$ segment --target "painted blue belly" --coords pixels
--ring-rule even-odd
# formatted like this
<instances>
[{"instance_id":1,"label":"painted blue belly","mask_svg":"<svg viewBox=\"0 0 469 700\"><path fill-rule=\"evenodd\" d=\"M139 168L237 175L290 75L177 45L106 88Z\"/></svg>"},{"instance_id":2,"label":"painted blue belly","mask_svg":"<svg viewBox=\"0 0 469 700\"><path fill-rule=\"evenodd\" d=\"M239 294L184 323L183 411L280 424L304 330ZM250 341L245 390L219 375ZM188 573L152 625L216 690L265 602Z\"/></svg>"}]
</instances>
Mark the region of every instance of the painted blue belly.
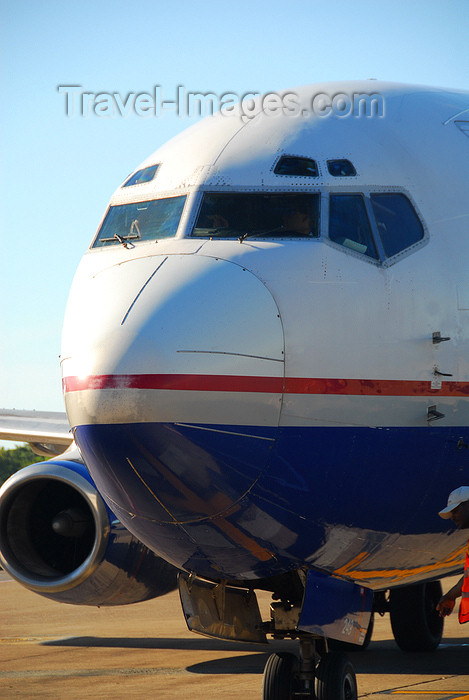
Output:
<instances>
[{"instance_id":1,"label":"painted blue belly","mask_svg":"<svg viewBox=\"0 0 469 700\"><path fill-rule=\"evenodd\" d=\"M386 550L386 565L390 568L435 564L461 539L448 537L449 524L437 516L451 490L468 480L469 451L462 443L469 443L468 428L264 428L248 426L191 426L146 423L125 425L93 425L77 427L75 436L91 474L105 500L127 528L152 549L176 565L206 577L248 579L270 576L305 564L330 572L341 571L345 563L365 553L376 556ZM399 536L399 546L392 546Z\"/></svg>"}]
</instances>

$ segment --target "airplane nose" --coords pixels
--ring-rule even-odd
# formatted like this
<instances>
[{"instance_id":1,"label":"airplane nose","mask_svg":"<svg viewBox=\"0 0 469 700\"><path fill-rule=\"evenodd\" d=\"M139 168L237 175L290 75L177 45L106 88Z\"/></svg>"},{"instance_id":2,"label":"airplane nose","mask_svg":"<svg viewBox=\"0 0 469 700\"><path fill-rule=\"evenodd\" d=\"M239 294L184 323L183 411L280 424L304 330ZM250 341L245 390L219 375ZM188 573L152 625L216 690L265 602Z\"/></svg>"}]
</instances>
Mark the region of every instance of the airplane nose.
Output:
<instances>
[{"instance_id":1,"label":"airplane nose","mask_svg":"<svg viewBox=\"0 0 469 700\"><path fill-rule=\"evenodd\" d=\"M67 412L79 446L100 491L123 522L140 518L163 523L180 523L199 521L233 511L266 467L279 423L284 373L284 339L279 311L267 287L252 273L237 263L199 255L170 255L136 259L107 268L78 285L76 299L72 293L67 311L62 354L63 382Z\"/></svg>"}]
</instances>

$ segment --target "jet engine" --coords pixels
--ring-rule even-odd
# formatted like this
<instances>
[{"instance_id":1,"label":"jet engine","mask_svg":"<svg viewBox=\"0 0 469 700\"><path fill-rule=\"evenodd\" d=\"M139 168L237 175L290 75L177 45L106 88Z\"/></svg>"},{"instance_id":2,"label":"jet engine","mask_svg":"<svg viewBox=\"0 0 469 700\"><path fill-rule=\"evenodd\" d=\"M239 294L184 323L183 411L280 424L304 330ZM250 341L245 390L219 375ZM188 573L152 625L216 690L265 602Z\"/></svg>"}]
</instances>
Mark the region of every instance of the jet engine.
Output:
<instances>
[{"instance_id":1,"label":"jet engine","mask_svg":"<svg viewBox=\"0 0 469 700\"><path fill-rule=\"evenodd\" d=\"M54 459L25 467L8 479L0 489L0 563L10 576L29 589L53 600L73 604L106 606L135 603L160 596L176 588L178 569L156 555L124 528L104 503L77 451L66 454L67 459Z\"/></svg>"}]
</instances>

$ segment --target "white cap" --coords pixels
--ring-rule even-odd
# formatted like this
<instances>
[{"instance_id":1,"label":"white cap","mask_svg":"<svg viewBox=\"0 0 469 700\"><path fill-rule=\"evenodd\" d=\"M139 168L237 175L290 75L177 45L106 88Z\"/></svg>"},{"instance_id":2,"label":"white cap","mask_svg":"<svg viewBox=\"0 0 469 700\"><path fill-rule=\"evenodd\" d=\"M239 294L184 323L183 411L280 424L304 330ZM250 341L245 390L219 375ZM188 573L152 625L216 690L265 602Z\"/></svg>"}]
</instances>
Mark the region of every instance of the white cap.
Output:
<instances>
[{"instance_id":1,"label":"white cap","mask_svg":"<svg viewBox=\"0 0 469 700\"><path fill-rule=\"evenodd\" d=\"M449 495L448 500L447 507L439 512L440 517L448 520L451 516L451 512L458 506L462 503L469 500L469 486L462 486L452 491Z\"/></svg>"}]
</instances>

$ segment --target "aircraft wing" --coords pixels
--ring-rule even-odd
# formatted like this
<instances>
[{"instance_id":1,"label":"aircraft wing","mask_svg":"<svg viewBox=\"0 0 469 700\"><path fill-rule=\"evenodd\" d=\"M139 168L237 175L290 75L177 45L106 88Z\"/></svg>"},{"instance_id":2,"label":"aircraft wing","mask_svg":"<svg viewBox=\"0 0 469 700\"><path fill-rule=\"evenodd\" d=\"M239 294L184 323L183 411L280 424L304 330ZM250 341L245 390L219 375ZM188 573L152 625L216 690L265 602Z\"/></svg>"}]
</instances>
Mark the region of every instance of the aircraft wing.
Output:
<instances>
[{"instance_id":1,"label":"aircraft wing","mask_svg":"<svg viewBox=\"0 0 469 700\"><path fill-rule=\"evenodd\" d=\"M0 439L16 441L29 443L34 452L44 456L61 455L73 442L73 436L70 430L70 426L65 412L53 412L33 411L0 409Z\"/></svg>"}]
</instances>

